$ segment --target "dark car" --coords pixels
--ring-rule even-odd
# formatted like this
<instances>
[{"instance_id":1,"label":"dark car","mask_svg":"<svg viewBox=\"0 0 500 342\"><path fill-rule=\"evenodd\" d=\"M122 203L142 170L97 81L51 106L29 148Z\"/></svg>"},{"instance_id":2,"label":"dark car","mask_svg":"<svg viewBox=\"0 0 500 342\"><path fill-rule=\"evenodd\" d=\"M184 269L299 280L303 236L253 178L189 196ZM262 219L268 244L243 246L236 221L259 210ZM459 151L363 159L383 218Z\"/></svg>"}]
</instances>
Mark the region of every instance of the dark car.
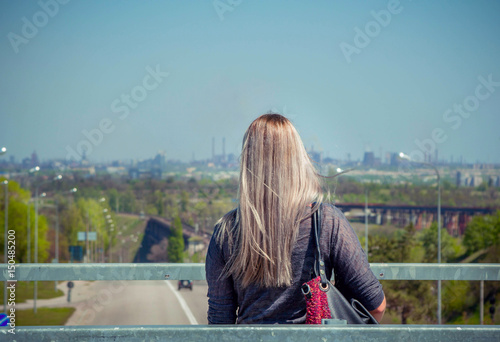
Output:
<instances>
[{"instance_id":1,"label":"dark car","mask_svg":"<svg viewBox=\"0 0 500 342\"><path fill-rule=\"evenodd\" d=\"M180 292L181 288L189 288L192 292L193 286L193 282L190 280L179 280L178 285L178 289Z\"/></svg>"}]
</instances>

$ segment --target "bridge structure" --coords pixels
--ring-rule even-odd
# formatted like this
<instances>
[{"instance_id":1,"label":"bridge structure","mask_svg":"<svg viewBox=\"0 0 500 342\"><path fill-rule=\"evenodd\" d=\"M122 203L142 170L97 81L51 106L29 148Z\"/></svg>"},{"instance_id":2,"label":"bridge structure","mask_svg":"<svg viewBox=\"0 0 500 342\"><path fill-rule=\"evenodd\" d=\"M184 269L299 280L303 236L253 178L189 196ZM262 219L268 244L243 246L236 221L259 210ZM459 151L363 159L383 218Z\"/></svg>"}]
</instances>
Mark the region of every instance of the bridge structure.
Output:
<instances>
[{"instance_id":1,"label":"bridge structure","mask_svg":"<svg viewBox=\"0 0 500 342\"><path fill-rule=\"evenodd\" d=\"M437 206L394 205L381 204L375 203L368 203L367 207L370 216L375 218L375 223L380 225L385 224L393 224L399 227L407 226L411 221L417 230L430 227L433 221L437 221ZM447 229L448 233L453 236L460 236L464 234L467 225L474 215L483 215L492 214L500 208L463 207L441 206L442 226ZM348 216L347 214L357 210L365 210L365 203L336 203L335 205Z\"/></svg>"},{"instance_id":2,"label":"bridge structure","mask_svg":"<svg viewBox=\"0 0 500 342\"><path fill-rule=\"evenodd\" d=\"M168 238L172 235L172 228L173 224L171 221L159 216L149 216L145 229L143 238L140 247L137 251L133 261L134 263L153 262L166 262L166 251ZM194 251L204 249L208 246L211 236L206 233L200 234L195 227L185 223L182 223L183 231L183 236L186 249L190 248ZM196 242L191 244L190 239L197 236Z\"/></svg>"}]
</instances>

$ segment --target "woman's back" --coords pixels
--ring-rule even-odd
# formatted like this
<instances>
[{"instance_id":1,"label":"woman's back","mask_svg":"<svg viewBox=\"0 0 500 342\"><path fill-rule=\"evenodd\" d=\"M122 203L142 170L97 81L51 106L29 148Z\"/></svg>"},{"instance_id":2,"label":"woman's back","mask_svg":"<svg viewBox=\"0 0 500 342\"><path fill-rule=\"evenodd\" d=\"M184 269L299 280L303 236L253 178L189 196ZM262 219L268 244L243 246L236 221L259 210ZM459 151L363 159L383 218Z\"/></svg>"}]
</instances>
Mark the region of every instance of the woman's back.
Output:
<instances>
[{"instance_id":1,"label":"woman's back","mask_svg":"<svg viewBox=\"0 0 500 342\"><path fill-rule=\"evenodd\" d=\"M208 294L209 300L208 320L210 324L231 324L236 323L249 324L296 323L305 323L306 305L301 289L302 284L310 280L314 261L314 246L312 238L311 219L311 207L306 207L304 214L310 216L301 222L292 253L292 262L293 278L291 286L273 287L266 287L255 285L244 287L240 280L235 280L231 277L220 276L231 255L230 248L226 238L221 241L215 238L211 240L206 262L206 275L209 288ZM342 213L336 207L324 204L323 210L322 230L320 244L327 271L327 277L331 277L330 271L334 266L336 271L337 288L348 298L353 297L359 300L369 310L376 309L385 298L380 284L373 274L369 269L369 265L360 245L356 235Z\"/></svg>"},{"instance_id":2,"label":"woman's back","mask_svg":"<svg viewBox=\"0 0 500 342\"><path fill-rule=\"evenodd\" d=\"M311 234L311 214L321 205L323 195L320 178L313 165L295 128L289 120L278 114L265 114L254 120L245 133L241 156L239 187L239 206L219 220L209 247L206 262L209 304L208 323L300 323L305 321L306 305L300 289L302 284L311 280L314 256ZM380 284L369 270L369 265L355 234L343 215L332 206L325 206L320 243L327 270L331 270L333 265L338 273L337 286L348 297L356 297L369 311L379 300L383 301L384 297Z\"/></svg>"}]
</instances>

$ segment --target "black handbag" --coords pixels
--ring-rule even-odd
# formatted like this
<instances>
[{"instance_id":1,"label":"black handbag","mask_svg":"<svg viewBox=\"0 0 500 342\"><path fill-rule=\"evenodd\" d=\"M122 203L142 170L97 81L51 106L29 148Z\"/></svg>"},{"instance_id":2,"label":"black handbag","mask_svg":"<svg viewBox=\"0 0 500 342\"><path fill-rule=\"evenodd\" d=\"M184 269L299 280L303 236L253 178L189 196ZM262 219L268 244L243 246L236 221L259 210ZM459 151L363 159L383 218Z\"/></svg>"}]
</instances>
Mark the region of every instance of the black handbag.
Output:
<instances>
[{"instance_id":1,"label":"black handbag","mask_svg":"<svg viewBox=\"0 0 500 342\"><path fill-rule=\"evenodd\" d=\"M325 266L320 250L321 218L321 205L313 215L313 238L316 245L315 252L315 263L312 271L313 279L302 285L302 291L305 297L307 307L306 324L379 324L378 322L362 304L355 299L347 300L335 286L334 271L332 269L332 280L328 281L326 277Z\"/></svg>"}]
</instances>

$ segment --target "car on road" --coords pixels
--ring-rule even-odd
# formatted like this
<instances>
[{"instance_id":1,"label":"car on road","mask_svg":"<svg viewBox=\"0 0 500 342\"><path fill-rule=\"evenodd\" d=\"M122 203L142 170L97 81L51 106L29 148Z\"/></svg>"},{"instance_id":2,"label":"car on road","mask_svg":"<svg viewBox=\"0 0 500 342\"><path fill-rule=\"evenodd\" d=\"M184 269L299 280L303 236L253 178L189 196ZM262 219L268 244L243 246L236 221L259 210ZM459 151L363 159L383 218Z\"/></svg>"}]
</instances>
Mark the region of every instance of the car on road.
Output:
<instances>
[{"instance_id":1,"label":"car on road","mask_svg":"<svg viewBox=\"0 0 500 342\"><path fill-rule=\"evenodd\" d=\"M193 283L192 280L179 280L178 284L178 288L179 292L182 288L189 288L192 292L193 287Z\"/></svg>"}]
</instances>

